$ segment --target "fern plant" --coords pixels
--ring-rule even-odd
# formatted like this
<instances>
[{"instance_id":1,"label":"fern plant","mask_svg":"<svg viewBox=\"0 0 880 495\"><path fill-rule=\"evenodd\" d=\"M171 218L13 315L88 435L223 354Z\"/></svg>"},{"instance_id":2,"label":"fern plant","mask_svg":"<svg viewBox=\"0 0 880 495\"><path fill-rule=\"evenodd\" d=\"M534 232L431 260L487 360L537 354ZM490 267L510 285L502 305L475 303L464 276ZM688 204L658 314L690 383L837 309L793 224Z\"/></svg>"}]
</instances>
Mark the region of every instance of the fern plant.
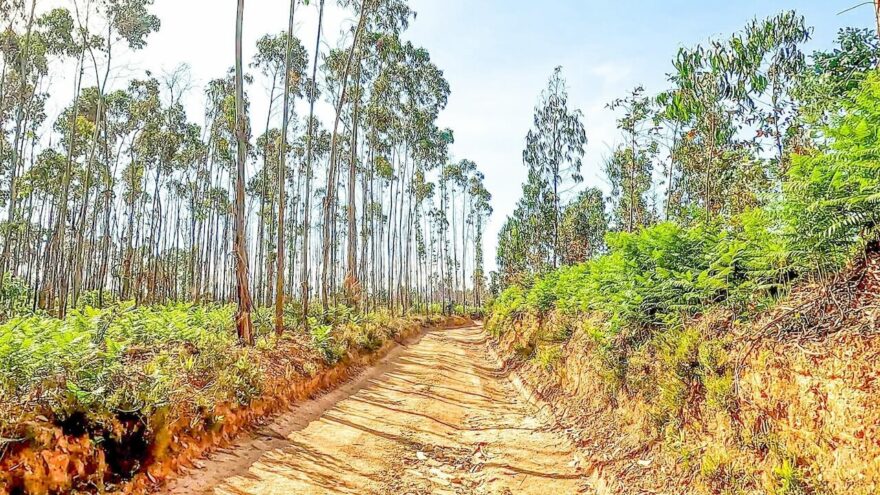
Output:
<instances>
[{"instance_id":1,"label":"fern plant","mask_svg":"<svg viewBox=\"0 0 880 495\"><path fill-rule=\"evenodd\" d=\"M818 266L838 265L850 256L854 244L875 238L880 220L880 108L880 74L874 72L846 100L843 112L836 116L824 131L830 142L829 150L794 157L788 182L785 187L785 210L795 244L800 253L806 255L806 261Z\"/></svg>"}]
</instances>

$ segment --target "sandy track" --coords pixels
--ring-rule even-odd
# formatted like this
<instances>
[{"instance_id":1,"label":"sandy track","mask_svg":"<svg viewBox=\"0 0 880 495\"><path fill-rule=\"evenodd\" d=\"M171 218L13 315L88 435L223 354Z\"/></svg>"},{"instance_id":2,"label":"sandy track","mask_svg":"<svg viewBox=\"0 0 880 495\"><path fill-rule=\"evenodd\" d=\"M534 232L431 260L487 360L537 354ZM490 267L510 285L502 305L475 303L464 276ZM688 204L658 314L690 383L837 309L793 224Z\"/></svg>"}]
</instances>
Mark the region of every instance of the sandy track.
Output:
<instances>
[{"instance_id":1,"label":"sandy track","mask_svg":"<svg viewBox=\"0 0 880 495\"><path fill-rule=\"evenodd\" d=\"M571 443L516 392L487 352L484 333L477 327L431 331L409 346L397 348L377 365L333 393L298 406L240 441L232 448L217 453L168 487L167 494L347 494L368 495L477 494L484 495L529 494L581 494L585 487Z\"/></svg>"}]
</instances>

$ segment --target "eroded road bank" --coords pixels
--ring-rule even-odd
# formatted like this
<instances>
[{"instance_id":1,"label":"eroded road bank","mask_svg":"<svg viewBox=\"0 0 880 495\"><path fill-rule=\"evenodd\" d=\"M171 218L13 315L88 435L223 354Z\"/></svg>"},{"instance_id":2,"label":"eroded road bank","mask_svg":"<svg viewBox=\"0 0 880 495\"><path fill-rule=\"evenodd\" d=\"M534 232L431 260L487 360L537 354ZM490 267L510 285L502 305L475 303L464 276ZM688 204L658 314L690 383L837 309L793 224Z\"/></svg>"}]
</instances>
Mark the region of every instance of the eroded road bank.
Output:
<instances>
[{"instance_id":1,"label":"eroded road bank","mask_svg":"<svg viewBox=\"0 0 880 495\"><path fill-rule=\"evenodd\" d=\"M570 441L520 396L487 351L485 334L477 327L447 330L432 330L410 345L397 348L376 366L334 392L287 412L230 448L217 453L168 487L168 494L336 494L379 495L465 494L492 495L521 494L583 494L585 485Z\"/></svg>"}]
</instances>

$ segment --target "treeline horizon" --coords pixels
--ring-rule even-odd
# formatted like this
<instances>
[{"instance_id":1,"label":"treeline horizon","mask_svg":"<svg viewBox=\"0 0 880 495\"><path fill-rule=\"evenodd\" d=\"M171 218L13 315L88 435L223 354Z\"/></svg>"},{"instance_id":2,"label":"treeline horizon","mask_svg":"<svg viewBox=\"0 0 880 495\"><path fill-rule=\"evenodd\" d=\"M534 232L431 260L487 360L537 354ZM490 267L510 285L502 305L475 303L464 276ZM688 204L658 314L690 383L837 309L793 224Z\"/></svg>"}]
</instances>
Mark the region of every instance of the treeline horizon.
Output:
<instances>
[{"instance_id":1,"label":"treeline horizon","mask_svg":"<svg viewBox=\"0 0 880 495\"><path fill-rule=\"evenodd\" d=\"M119 51L143 49L161 28L161 20L152 13L153 0L73 0L70 7L44 8L34 0L0 1L0 10L7 21L0 34L0 212L0 280L8 312L30 309L63 316L68 309L85 304L103 306L122 299L150 305L176 301L239 303L243 315L256 306L276 306L281 332L284 306L301 304L303 317L310 311L310 296L325 312L338 303L368 310L382 306L401 312L458 305L479 307L486 294L481 233L492 210L483 175L472 160L450 160L453 130L438 127L437 120L450 95L449 84L426 50L402 38L415 14L403 0L337 1L356 21L345 25L337 48L326 49L325 1L292 0L278 15L289 15L288 31L260 36L253 60L241 60L242 29L248 25L244 2L239 2L237 25L228 27L238 46L229 55L231 70L206 83L204 115L187 115L188 75L184 67L158 78L150 72L121 82L115 71ZM46 114L57 74L76 88L57 116ZM294 29L299 11L318 9L317 39L298 40ZM265 115L251 114L248 93L267 88L269 107ZM317 118L314 105L321 99L335 110L329 122Z\"/></svg>"}]
</instances>

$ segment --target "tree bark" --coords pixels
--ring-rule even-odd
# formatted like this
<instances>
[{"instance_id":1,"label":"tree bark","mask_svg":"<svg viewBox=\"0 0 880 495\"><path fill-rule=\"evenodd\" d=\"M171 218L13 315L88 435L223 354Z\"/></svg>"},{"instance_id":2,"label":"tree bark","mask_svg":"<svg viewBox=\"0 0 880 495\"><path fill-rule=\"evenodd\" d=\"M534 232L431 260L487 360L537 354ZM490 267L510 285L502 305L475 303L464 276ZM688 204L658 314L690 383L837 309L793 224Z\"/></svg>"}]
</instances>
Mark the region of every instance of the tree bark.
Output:
<instances>
[{"instance_id":1,"label":"tree bark","mask_svg":"<svg viewBox=\"0 0 880 495\"><path fill-rule=\"evenodd\" d=\"M333 204L336 200L336 181L338 128L346 98L348 81L351 68L355 55L358 51L358 45L360 36L365 24L367 13L367 0L364 0L361 5L360 17L348 55L345 67L342 75L340 95L336 107L336 114L332 133L330 157L327 179L327 190L324 203L323 242L322 249L321 299L324 310L328 311L328 270L330 263L331 235L331 224L335 222L332 216Z\"/></svg>"},{"instance_id":2,"label":"tree bark","mask_svg":"<svg viewBox=\"0 0 880 495\"><path fill-rule=\"evenodd\" d=\"M254 345L253 325L251 318L252 304L249 287L248 268L248 259L246 250L245 213L245 164L247 157L248 140L247 135L245 109L243 97L242 37L243 25L244 0L238 0L236 24L236 68L235 72L236 106L237 165L235 196L235 225L234 250L235 254L238 303L238 310L236 318L239 339L246 345Z\"/></svg>"},{"instance_id":3,"label":"tree bark","mask_svg":"<svg viewBox=\"0 0 880 495\"><path fill-rule=\"evenodd\" d=\"M292 48L295 8L297 0L291 0L290 2L285 61L285 73L284 96L280 153L278 171L278 222L275 293L275 331L278 336L282 336L284 329L284 287L285 253L285 203L287 142L289 122L290 107L291 77L290 70L292 63Z\"/></svg>"},{"instance_id":4,"label":"tree bark","mask_svg":"<svg viewBox=\"0 0 880 495\"><path fill-rule=\"evenodd\" d=\"M310 102L309 118L307 122L307 144L305 178L304 213L303 226L302 252L303 260L301 269L302 297L302 317L304 330L308 331L308 318L310 291L309 286L309 241L311 197L311 175L313 156L313 147L314 134L317 129L312 125L314 119L315 91L317 84L316 77L318 61L320 57L320 46L325 0L320 0L319 7L319 15L311 82L314 91L309 96Z\"/></svg>"}]
</instances>

